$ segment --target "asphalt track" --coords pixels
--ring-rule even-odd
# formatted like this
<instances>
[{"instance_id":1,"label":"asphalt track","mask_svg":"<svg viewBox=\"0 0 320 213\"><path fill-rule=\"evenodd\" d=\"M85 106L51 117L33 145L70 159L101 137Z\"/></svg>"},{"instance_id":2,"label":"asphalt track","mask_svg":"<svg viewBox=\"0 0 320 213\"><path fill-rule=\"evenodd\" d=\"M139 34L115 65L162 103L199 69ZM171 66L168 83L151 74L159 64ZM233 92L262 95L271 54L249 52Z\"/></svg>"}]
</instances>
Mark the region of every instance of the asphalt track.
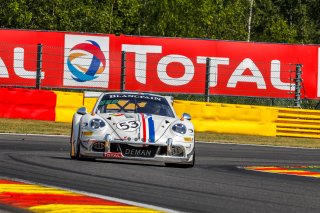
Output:
<instances>
[{"instance_id":1,"label":"asphalt track","mask_svg":"<svg viewBox=\"0 0 320 213\"><path fill-rule=\"evenodd\" d=\"M169 168L159 164L146 164L139 162L129 162L107 160L87 161L77 161L69 159L68 148L68 138L62 137L0 135L0 177L10 177L54 186L67 188L144 203L184 212L262 212L320 212L320 178L303 177L247 171L241 168L247 166L265 166L320 165L320 150L283 148L256 146L197 143L196 149L197 157L195 168Z\"/></svg>"}]
</instances>

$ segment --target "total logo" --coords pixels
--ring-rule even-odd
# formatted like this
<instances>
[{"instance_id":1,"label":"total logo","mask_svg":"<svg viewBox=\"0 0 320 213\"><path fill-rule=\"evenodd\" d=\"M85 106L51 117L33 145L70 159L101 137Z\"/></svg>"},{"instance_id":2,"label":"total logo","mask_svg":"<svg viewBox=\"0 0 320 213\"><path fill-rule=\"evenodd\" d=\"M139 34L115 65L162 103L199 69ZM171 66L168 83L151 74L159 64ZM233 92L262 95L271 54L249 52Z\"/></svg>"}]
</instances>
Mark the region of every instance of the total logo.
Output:
<instances>
[{"instance_id":1,"label":"total logo","mask_svg":"<svg viewBox=\"0 0 320 213\"><path fill-rule=\"evenodd\" d=\"M109 38L104 36L103 37L97 36L68 35L67 35L65 37L65 60L64 77L63 81L65 86L79 86L98 87L107 88L109 80L109 65L107 64L109 57Z\"/></svg>"},{"instance_id":2,"label":"total logo","mask_svg":"<svg viewBox=\"0 0 320 213\"><path fill-rule=\"evenodd\" d=\"M96 74L100 74L104 71L106 64L105 56L104 55L98 43L94 41L90 40L87 41L91 43L82 43L78 44L71 49L68 58L67 64L70 71L73 75L73 79L79 82L83 82L92 80L97 78ZM81 52L86 52L92 54L91 58L90 56L91 62L87 64L88 68L80 64L72 63L74 61L79 60L83 59L81 58L87 59L89 55Z\"/></svg>"}]
</instances>

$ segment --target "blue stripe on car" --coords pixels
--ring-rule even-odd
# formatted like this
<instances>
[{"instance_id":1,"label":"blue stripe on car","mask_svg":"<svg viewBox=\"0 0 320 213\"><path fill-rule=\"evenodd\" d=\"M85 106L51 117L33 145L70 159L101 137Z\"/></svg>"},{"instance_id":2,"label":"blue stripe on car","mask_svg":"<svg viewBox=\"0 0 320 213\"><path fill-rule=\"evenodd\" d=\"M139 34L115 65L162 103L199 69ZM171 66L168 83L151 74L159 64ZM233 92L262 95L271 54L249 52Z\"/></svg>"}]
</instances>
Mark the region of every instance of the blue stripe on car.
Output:
<instances>
[{"instance_id":1,"label":"blue stripe on car","mask_svg":"<svg viewBox=\"0 0 320 213\"><path fill-rule=\"evenodd\" d=\"M150 142L155 142L155 131L154 122L152 118L152 117L151 115L148 119L149 132L149 136Z\"/></svg>"}]
</instances>

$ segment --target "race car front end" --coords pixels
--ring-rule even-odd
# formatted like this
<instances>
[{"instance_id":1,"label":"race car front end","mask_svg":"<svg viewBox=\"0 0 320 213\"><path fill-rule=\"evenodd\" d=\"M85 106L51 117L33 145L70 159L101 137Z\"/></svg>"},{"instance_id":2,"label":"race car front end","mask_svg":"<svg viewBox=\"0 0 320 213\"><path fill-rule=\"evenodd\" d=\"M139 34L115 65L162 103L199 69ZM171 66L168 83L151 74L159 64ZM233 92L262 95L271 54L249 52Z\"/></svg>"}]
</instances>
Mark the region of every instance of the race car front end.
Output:
<instances>
[{"instance_id":1,"label":"race car front end","mask_svg":"<svg viewBox=\"0 0 320 213\"><path fill-rule=\"evenodd\" d=\"M188 121L163 117L131 113L133 114L124 114L96 116L91 117L89 116L83 118L81 124L79 142L80 147L79 151L81 157L114 159L125 159L163 162L167 164L180 164L193 165L195 149L194 142L194 133L192 124Z\"/></svg>"}]
</instances>

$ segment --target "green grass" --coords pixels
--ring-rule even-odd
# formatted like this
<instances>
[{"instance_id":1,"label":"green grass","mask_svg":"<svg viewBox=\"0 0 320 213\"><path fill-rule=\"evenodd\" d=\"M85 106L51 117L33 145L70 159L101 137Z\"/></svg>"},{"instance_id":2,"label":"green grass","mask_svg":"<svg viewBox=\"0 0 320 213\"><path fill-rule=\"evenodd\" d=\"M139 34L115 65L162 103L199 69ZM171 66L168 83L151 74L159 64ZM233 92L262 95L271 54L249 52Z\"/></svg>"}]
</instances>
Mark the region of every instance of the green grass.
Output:
<instances>
[{"instance_id":1,"label":"green grass","mask_svg":"<svg viewBox=\"0 0 320 213\"><path fill-rule=\"evenodd\" d=\"M0 132L3 133L11 133L32 134L40 134L61 135L70 135L71 127L71 123L54 122L50 121L29 120L23 119L5 119L1 118L0 121Z\"/></svg>"},{"instance_id":2,"label":"green grass","mask_svg":"<svg viewBox=\"0 0 320 213\"><path fill-rule=\"evenodd\" d=\"M312 148L320 148L320 139L305 138L285 137L268 137L248 135L219 134L217 133L208 133L196 132L196 141L211 141L225 143L252 144L264 145L281 146L305 147ZM33 134L65 135L69 137L71 128L71 123L66 123L47 121L32 120L16 119L0 119L0 133L10 133Z\"/></svg>"}]
</instances>

